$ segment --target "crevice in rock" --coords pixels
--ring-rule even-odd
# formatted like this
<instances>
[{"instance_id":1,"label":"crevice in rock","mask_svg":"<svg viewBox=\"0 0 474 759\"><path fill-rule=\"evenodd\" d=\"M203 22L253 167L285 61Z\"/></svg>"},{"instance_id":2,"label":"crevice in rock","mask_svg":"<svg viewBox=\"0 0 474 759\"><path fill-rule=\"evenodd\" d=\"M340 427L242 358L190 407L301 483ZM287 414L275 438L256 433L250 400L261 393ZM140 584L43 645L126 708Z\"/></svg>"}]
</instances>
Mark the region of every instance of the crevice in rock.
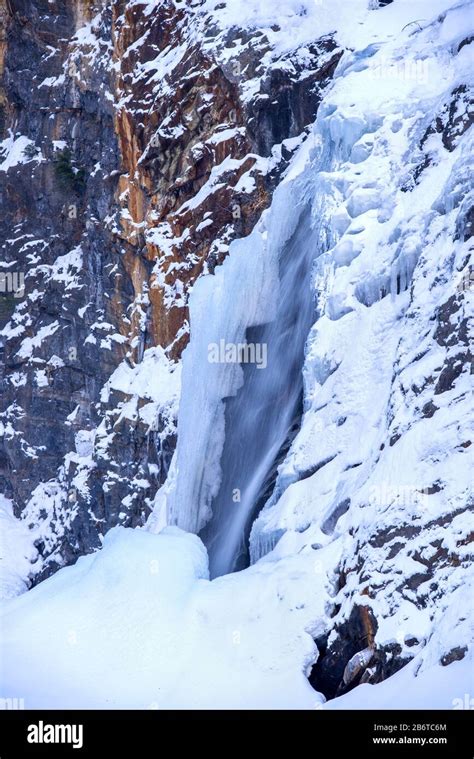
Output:
<instances>
[{"instance_id":1,"label":"crevice in rock","mask_svg":"<svg viewBox=\"0 0 474 759\"><path fill-rule=\"evenodd\" d=\"M331 635L328 633L315 640L319 652L319 656L309 675L309 683L328 700L341 696L363 683L379 683L394 674L410 660L400 656L402 649L398 642L379 649L374 642L378 626L376 619L370 606L354 605L349 618L336 625Z\"/></svg>"}]
</instances>

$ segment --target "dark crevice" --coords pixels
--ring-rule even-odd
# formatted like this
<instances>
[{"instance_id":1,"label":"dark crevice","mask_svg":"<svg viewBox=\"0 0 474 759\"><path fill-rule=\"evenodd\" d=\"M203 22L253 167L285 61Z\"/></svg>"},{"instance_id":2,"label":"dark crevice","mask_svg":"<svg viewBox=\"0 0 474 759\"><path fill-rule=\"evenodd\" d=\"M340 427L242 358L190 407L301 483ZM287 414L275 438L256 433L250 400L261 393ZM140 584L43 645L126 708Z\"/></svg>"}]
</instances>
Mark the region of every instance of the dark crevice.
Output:
<instances>
[{"instance_id":1,"label":"dark crevice","mask_svg":"<svg viewBox=\"0 0 474 759\"><path fill-rule=\"evenodd\" d=\"M392 676L410 661L410 657L401 656L401 647L397 642L380 648L375 645L375 635L378 627L376 619L370 607L355 604L348 618L335 626L336 637L329 642L329 634L322 635L315 641L319 652L318 658L309 676L309 682L315 690L323 694L329 700L343 695L363 683L376 684ZM405 641L407 646L417 645L418 641L414 638Z\"/></svg>"}]
</instances>

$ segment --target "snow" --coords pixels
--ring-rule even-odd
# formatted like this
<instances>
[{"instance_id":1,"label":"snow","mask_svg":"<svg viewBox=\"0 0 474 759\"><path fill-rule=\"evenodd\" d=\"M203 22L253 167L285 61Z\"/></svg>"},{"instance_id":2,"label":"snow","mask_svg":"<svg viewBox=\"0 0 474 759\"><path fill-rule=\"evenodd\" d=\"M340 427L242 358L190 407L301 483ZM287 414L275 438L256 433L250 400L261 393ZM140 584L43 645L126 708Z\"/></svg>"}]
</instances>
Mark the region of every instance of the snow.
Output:
<instances>
[{"instance_id":1,"label":"snow","mask_svg":"<svg viewBox=\"0 0 474 759\"><path fill-rule=\"evenodd\" d=\"M33 160L39 162L43 157L39 151L34 159L25 155L25 149L29 146L35 146L34 142L24 135L15 136L11 136L0 142L0 170L5 172L14 167L20 164L25 164Z\"/></svg>"},{"instance_id":2,"label":"snow","mask_svg":"<svg viewBox=\"0 0 474 759\"><path fill-rule=\"evenodd\" d=\"M9 599L25 592L28 586L28 576L31 570L31 564L36 557L37 552L33 544L33 539L25 521L15 518L12 509L12 502L0 493L0 600Z\"/></svg>"},{"instance_id":3,"label":"snow","mask_svg":"<svg viewBox=\"0 0 474 759\"><path fill-rule=\"evenodd\" d=\"M255 44L255 40L245 42L237 38L228 46L227 36L230 29L237 28L261 31L261 60L264 70L284 64L281 58L291 52L304 59L306 46L321 37L334 34L340 45L350 50L362 51L370 45L376 47L392 40L407 39L413 32L412 22L421 18L421 25L454 4L451 0L433 0L427 9L426 0L399 0L377 11L370 10L368 0L280 0L276 3L271 0L249 0L244 4L239 0L227 0L223 4L218 0L205 0L199 10L203 29L209 24L217 24L218 32L205 44L222 66L240 59L248 45ZM249 80L240 78L244 98L249 100L259 92L259 76ZM455 30L459 33L462 26L460 20L454 23ZM195 35L202 35L202 30L198 26Z\"/></svg>"},{"instance_id":4,"label":"snow","mask_svg":"<svg viewBox=\"0 0 474 759\"><path fill-rule=\"evenodd\" d=\"M135 403L139 397L149 399L154 402L144 407L143 412L147 409L146 413L150 421L156 419L158 412L164 413L170 419L177 415L177 406L180 393L181 365L168 359L164 351L159 345L145 351L141 362L132 367L127 361L121 363L113 373L101 392L101 401L107 404L111 391L116 390L126 395L130 395Z\"/></svg>"},{"instance_id":5,"label":"snow","mask_svg":"<svg viewBox=\"0 0 474 759\"><path fill-rule=\"evenodd\" d=\"M244 571L208 582L206 552L199 538L171 527L158 534L116 527L106 535L102 549L61 570L29 592L5 603L2 618L1 694L22 694L26 708L264 708L323 709L325 699L312 690L305 676L316 654L312 638L319 628L310 622L315 616L324 623L328 578L323 568L336 546L321 552L321 564L315 565L310 552L271 564L260 564ZM327 705L331 708L395 707L408 704L408 708L449 708L454 699L472 693L468 660L441 667L431 664L417 678L418 660L379 686L363 686Z\"/></svg>"},{"instance_id":6,"label":"snow","mask_svg":"<svg viewBox=\"0 0 474 759\"><path fill-rule=\"evenodd\" d=\"M170 74L174 68L180 63L187 50L187 46L184 44L173 48L171 46L160 52L158 56L154 59L141 64L139 68L139 74L154 72L150 81L161 81L165 76Z\"/></svg>"},{"instance_id":7,"label":"snow","mask_svg":"<svg viewBox=\"0 0 474 759\"><path fill-rule=\"evenodd\" d=\"M45 370L36 370L35 373L35 380L37 387L47 387L49 383L48 375L47 374Z\"/></svg>"},{"instance_id":8,"label":"snow","mask_svg":"<svg viewBox=\"0 0 474 759\"><path fill-rule=\"evenodd\" d=\"M39 328L34 337L27 337L23 339L22 344L16 355L19 359L28 359L32 357L34 350L40 346L44 340L55 333L59 328L59 323L55 321L50 324Z\"/></svg>"},{"instance_id":9,"label":"snow","mask_svg":"<svg viewBox=\"0 0 474 759\"><path fill-rule=\"evenodd\" d=\"M435 710L470 709L474 708L471 698L474 684L474 663L471 656L469 660L457 661L446 667L434 666L416 677L417 661L413 661L389 679L376 685L360 685L345 695L332 700L323 705L322 709L341 709L345 710L360 709L380 710L385 709L393 710L398 709L403 710L424 709Z\"/></svg>"},{"instance_id":10,"label":"snow","mask_svg":"<svg viewBox=\"0 0 474 759\"><path fill-rule=\"evenodd\" d=\"M65 81L65 75L63 74L56 77L49 77L44 79L38 86L38 88L45 87L54 87L63 85Z\"/></svg>"},{"instance_id":11,"label":"snow","mask_svg":"<svg viewBox=\"0 0 474 759\"><path fill-rule=\"evenodd\" d=\"M236 575L211 583L207 579L207 555L199 539L172 527L157 536L140 530L116 528L106 535L101 552L81 558L74 567L66 568L25 595L6 604L1 623L3 635L2 692L23 694L26 708L129 708L284 707L311 706L322 701L309 685L302 671L314 653L314 643L304 629L308 614L299 589L298 561L280 568L272 580L265 569L248 571L245 579ZM313 603L319 604L313 590ZM264 604L265 615L258 610Z\"/></svg>"}]
</instances>

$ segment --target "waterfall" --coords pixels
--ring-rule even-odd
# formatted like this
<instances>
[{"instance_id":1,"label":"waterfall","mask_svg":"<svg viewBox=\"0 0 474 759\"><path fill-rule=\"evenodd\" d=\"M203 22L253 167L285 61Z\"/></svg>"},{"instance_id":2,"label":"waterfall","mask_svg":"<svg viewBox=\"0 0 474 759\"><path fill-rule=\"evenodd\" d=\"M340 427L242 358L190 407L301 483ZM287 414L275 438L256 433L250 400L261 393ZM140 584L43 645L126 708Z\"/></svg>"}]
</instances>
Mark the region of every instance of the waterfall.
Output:
<instances>
[{"instance_id":1,"label":"waterfall","mask_svg":"<svg viewBox=\"0 0 474 759\"><path fill-rule=\"evenodd\" d=\"M247 552L246 541L258 505L275 476L278 455L289 440L292 430L298 423L302 410L302 370L305 344L313 319L314 306L311 284L312 265L319 249L318 235L312 225L311 208L306 205L301 212L295 232L281 250L275 318L269 323L247 331L247 343L261 347L262 354L267 356L266 366L250 363L243 365L244 382L237 394L227 400L225 414L225 441L221 461L222 476L219 491L212 503L212 519L201 535L208 546L211 576L220 576L241 567Z\"/></svg>"},{"instance_id":2,"label":"waterfall","mask_svg":"<svg viewBox=\"0 0 474 759\"><path fill-rule=\"evenodd\" d=\"M177 447L167 482L155 499L155 519L160 522L159 514L166 513L165 522L199 534L209 550L211 576L218 576L246 566L250 530L259 510L271 499L278 468L296 432L303 409L303 369L306 341L315 317L315 262L334 245L340 234L331 222L331 212L339 200L326 177L334 161L340 161L364 131L364 125L355 120L345 130L320 108L322 118L302 149L292 171L276 189L271 207L248 237L232 242L230 254L214 275L199 278L190 297L191 338L183 357L182 392L178 420ZM240 360L242 348L253 348L255 355L265 356L265 362ZM219 347L233 348L236 360L225 359ZM217 349L210 359L209 346Z\"/></svg>"}]
</instances>

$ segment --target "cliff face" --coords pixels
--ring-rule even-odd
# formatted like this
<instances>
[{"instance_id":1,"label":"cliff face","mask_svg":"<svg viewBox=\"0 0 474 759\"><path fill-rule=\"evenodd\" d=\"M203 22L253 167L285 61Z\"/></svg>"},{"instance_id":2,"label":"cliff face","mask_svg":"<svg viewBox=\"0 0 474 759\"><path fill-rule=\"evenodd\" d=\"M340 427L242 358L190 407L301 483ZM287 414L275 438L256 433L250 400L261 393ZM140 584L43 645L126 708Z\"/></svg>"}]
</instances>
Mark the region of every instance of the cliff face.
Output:
<instances>
[{"instance_id":1,"label":"cliff face","mask_svg":"<svg viewBox=\"0 0 474 759\"><path fill-rule=\"evenodd\" d=\"M34 582L100 544L101 536L114 525L143 525L156 489L164 481L175 444L176 401L179 389L179 356L188 339L187 294L195 279L221 263L233 238L247 235L270 200L274 187L316 113L318 103L342 53L329 35L313 42L305 50L277 49L278 29L229 29L198 3L168 2L161 3L12 0L2 3L0 122L3 155L1 208L2 272L17 275L24 286L3 294L1 302L3 374L0 453L0 485L18 515L31 527L38 553L33 572ZM146 378L166 377L166 384L154 392Z\"/></svg>"}]
</instances>

